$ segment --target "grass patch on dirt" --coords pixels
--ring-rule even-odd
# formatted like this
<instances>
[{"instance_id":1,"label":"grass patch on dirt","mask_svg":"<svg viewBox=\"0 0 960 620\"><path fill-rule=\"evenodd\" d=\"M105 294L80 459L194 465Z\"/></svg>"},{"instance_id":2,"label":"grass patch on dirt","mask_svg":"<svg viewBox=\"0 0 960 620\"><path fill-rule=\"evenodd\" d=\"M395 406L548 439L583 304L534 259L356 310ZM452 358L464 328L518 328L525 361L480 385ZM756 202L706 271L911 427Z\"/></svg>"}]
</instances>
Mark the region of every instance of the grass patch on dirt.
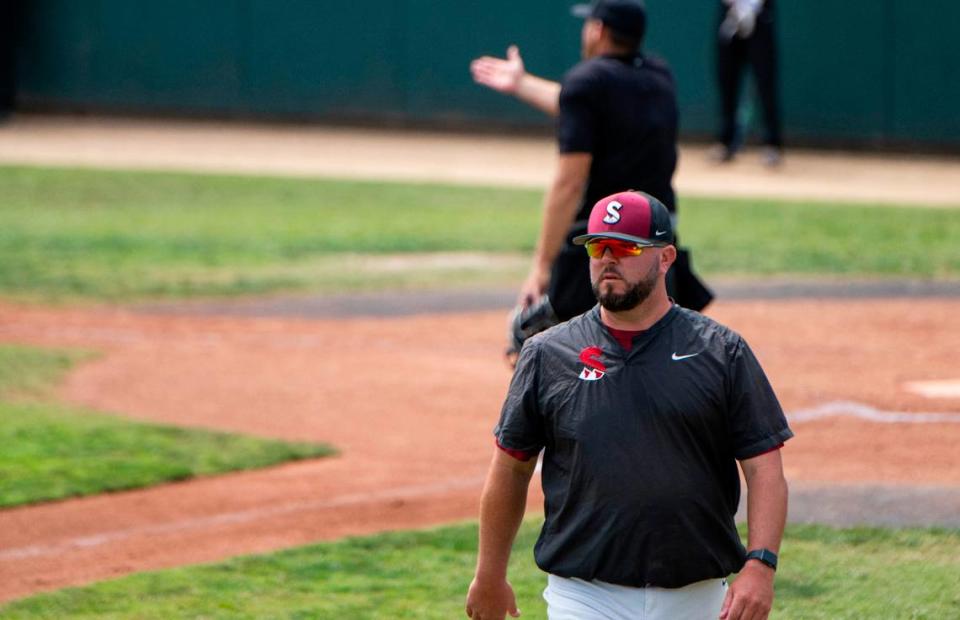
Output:
<instances>
[{"instance_id":1,"label":"grass patch on dirt","mask_svg":"<svg viewBox=\"0 0 960 620\"><path fill-rule=\"evenodd\" d=\"M0 296L32 301L120 301L262 294L281 291L346 291L379 287L398 288L519 283L527 266L523 257L506 266L492 258L499 254L525 257L532 250L540 220L541 191L425 184L0 166ZM705 275L782 274L960 278L960 254L954 248L960 233L960 210L764 200L717 200L689 197L680 200L682 242L693 248L697 269ZM393 271L386 260L407 254L452 252L491 257L488 263L465 268L456 261L417 261L413 268ZM367 258L359 269L358 257Z\"/></svg>"},{"instance_id":2,"label":"grass patch on dirt","mask_svg":"<svg viewBox=\"0 0 960 620\"><path fill-rule=\"evenodd\" d=\"M323 618L447 620L463 616L463 602L475 563L476 525L461 525L432 530L392 533L316 545L265 555L236 558L222 563L134 575L113 581L31 597L0 608L4 619L61 618L165 619L172 618ZM780 619L948 618L960 615L960 532L953 530L834 529L816 526L790 526L786 533L777 580L777 597L772 617ZM509 572L524 618L545 618L545 607L541 597L546 577L534 564L531 551L540 523L529 519L520 531Z\"/></svg>"},{"instance_id":3,"label":"grass patch on dirt","mask_svg":"<svg viewBox=\"0 0 960 620\"><path fill-rule=\"evenodd\" d=\"M32 347L12 345L0 345L0 401L23 399L37 399L49 396L54 386L59 383L68 371L79 361L92 357L93 353L75 350L43 349Z\"/></svg>"},{"instance_id":4,"label":"grass patch on dirt","mask_svg":"<svg viewBox=\"0 0 960 620\"><path fill-rule=\"evenodd\" d=\"M225 433L135 422L99 413L74 409L48 401L51 388L75 362L89 354L0 345L0 508L99 493L137 488L194 477L268 466L291 460L325 456L333 453L329 447L321 444L293 443Z\"/></svg>"}]
</instances>

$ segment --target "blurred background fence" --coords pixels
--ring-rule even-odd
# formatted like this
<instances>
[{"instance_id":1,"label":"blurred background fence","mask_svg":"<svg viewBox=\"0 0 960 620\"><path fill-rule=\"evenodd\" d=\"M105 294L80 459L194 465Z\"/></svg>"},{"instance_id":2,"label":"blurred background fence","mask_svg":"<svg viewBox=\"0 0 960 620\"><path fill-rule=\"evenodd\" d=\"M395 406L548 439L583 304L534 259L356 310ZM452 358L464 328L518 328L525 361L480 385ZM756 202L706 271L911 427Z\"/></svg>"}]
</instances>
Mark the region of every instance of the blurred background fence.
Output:
<instances>
[{"instance_id":1,"label":"blurred background fence","mask_svg":"<svg viewBox=\"0 0 960 620\"><path fill-rule=\"evenodd\" d=\"M508 43L518 43L530 71L557 80L578 58L580 22L568 14L568 2L540 0L492 0L476 1L378 0L358 3L315 0L34 0L24 3L18 32L19 109L304 120L468 128L550 128L549 121L515 102L472 84L468 71L469 60L483 53L502 55ZM778 6L782 96L787 137L794 144L920 147L960 151L960 50L955 35L960 19L960 3L944 0L781 0ZM713 46L717 15L715 0L647 0L651 26L646 49L668 59L677 74L683 133L687 139L708 138L714 130L717 104L713 73Z\"/></svg>"}]
</instances>

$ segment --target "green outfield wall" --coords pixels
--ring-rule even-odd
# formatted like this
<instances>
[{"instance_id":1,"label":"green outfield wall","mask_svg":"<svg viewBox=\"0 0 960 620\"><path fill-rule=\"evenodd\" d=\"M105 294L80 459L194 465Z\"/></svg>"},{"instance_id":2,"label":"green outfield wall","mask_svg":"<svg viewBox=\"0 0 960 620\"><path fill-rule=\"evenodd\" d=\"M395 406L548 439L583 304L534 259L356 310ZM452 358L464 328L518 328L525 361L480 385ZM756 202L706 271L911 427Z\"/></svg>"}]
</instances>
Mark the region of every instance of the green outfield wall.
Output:
<instances>
[{"instance_id":1,"label":"green outfield wall","mask_svg":"<svg viewBox=\"0 0 960 620\"><path fill-rule=\"evenodd\" d=\"M19 50L19 103L22 108L134 113L427 124L443 126L507 126L549 128L548 121L514 101L473 85L468 74L469 59L484 53L502 54L508 43L518 43L530 71L556 79L578 58L580 22L568 15L568 2L537 0L331 2L318 0L34 0L25 3ZM784 116L788 140L829 144L905 144L960 149L960 51L955 32L960 21L960 3L944 0L781 0L778 6ZM665 57L676 70L684 135L700 137L711 135L717 114L713 70L713 41L717 12L714 0L647 0L651 26L646 50Z\"/></svg>"}]
</instances>

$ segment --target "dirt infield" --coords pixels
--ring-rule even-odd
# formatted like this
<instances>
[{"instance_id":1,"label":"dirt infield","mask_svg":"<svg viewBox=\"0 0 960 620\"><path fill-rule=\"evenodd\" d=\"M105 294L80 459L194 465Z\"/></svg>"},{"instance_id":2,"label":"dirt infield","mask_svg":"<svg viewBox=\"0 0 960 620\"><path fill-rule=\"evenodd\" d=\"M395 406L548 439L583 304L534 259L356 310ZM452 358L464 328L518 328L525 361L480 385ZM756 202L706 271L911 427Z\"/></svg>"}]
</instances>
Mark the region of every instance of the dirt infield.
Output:
<instances>
[{"instance_id":1,"label":"dirt infield","mask_svg":"<svg viewBox=\"0 0 960 620\"><path fill-rule=\"evenodd\" d=\"M205 561L359 534L475 518L482 479L493 447L491 433L510 374L500 360L505 316L502 308L380 317L231 316L142 312L123 308L52 309L0 304L0 342L97 349L104 355L72 372L60 395L64 401L146 420L334 444L342 453L337 457L135 491L0 511L0 601L141 570ZM800 504L797 520L897 523L930 513L933 522L955 523L960 510L960 396L923 397L912 383L958 380L956 353L960 348L960 297L889 299L720 299L709 314L744 333L767 369L798 434L784 449L787 473ZM152 125L144 122L22 118L0 131L0 161L397 178L538 185L545 182L553 151L546 141L493 141L424 135L416 139L333 130L254 127L238 130L211 124ZM896 202L897 194L913 188L915 202L960 206L955 162L825 157L796 153L778 174L747 160L725 170L682 168L681 191L736 195L818 195ZM862 497L856 512L835 510L849 496ZM684 160L691 161L699 151L688 149ZM477 161L497 162L483 171Z\"/></svg>"},{"instance_id":2,"label":"dirt infield","mask_svg":"<svg viewBox=\"0 0 960 620\"><path fill-rule=\"evenodd\" d=\"M491 431L510 374L500 361L503 311L378 318L316 320L142 315L120 310L53 310L0 305L0 341L99 349L105 355L73 372L61 393L65 401L144 419L283 438L332 442L343 452L338 457L130 492L0 511L0 600L140 570L211 560L355 534L473 518L492 444ZM797 436L785 450L787 475L800 494L823 487L867 490L873 497L901 486L926 485L928 494L960 487L960 461L955 457L960 427L960 398L926 399L905 389L907 382L955 378L960 331L948 328L960 313L959 299L907 299L884 302L843 300L718 302L711 314L743 332L758 353L791 416ZM832 413L817 409L830 402L838 408Z\"/></svg>"}]
</instances>

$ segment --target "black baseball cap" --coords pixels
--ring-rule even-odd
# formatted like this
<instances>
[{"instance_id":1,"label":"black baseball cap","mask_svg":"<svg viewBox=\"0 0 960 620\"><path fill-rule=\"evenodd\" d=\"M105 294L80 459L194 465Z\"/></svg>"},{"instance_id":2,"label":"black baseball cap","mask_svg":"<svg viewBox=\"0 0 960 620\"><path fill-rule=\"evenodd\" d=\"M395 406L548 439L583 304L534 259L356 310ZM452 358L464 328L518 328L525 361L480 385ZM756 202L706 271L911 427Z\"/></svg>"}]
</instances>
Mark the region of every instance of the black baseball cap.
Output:
<instances>
[{"instance_id":1,"label":"black baseball cap","mask_svg":"<svg viewBox=\"0 0 960 620\"><path fill-rule=\"evenodd\" d=\"M594 239L603 238L616 239L635 243L644 246L662 246L672 244L674 240L673 230L669 212L663 203L646 192L630 190L613 194L597 201L591 211L586 234L575 237L572 241L575 245L582 245Z\"/></svg>"},{"instance_id":2,"label":"black baseball cap","mask_svg":"<svg viewBox=\"0 0 960 620\"><path fill-rule=\"evenodd\" d=\"M578 4L571 7L571 12L575 17L597 19L613 30L623 35L640 40L645 35L646 19L646 11L642 0L596 0L590 4Z\"/></svg>"}]
</instances>

